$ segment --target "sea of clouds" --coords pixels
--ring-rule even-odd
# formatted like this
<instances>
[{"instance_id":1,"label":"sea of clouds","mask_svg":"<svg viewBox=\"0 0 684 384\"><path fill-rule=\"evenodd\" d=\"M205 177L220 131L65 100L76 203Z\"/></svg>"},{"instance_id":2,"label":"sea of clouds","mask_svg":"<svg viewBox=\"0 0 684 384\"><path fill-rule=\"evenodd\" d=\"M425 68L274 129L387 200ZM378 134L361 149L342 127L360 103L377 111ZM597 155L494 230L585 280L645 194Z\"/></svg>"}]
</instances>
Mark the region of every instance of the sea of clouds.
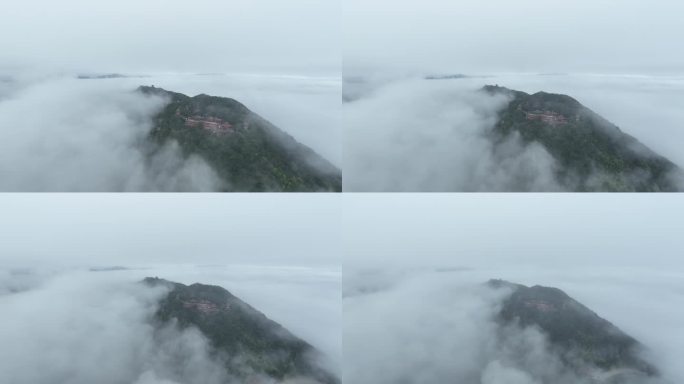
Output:
<instances>
[{"instance_id":1,"label":"sea of clouds","mask_svg":"<svg viewBox=\"0 0 684 384\"><path fill-rule=\"evenodd\" d=\"M684 116L684 77L678 76L612 75L590 74L492 74L453 79L425 80L425 74L417 75L381 74L368 72L357 75L346 73L343 90L344 106L344 123L346 128L344 165L345 189L352 191L510 191L521 190L554 191L563 189L553 177L557 164L551 155L540 145L524 145L514 136L503 145L494 146L488 135L497 120L497 113L509 102L504 97L477 92L485 84L495 84L530 93L542 91L569 95L618 126L622 131L635 137L648 147L679 165L684 164L684 157L678 148L684 140L684 130L680 129Z\"/></svg>"},{"instance_id":2,"label":"sea of clouds","mask_svg":"<svg viewBox=\"0 0 684 384\"><path fill-rule=\"evenodd\" d=\"M325 356L322 360L333 372L339 373L341 361L341 313L339 297L341 273L339 269L319 267L239 266L148 265L130 269L111 270L96 268L4 268L0 273L0 304L4 308L0 326L0 334L4 341L0 351L0 381L19 384L64 383L94 383L177 384L189 383L224 384L232 381L226 374L220 363L213 358L206 338L196 329L180 330L171 326L156 330L150 322L158 301L165 293L164 287L151 288L137 282L147 276L156 276L188 284L197 282L222 286L252 306L322 351ZM304 384L294 380L290 384Z\"/></svg>"},{"instance_id":3,"label":"sea of clouds","mask_svg":"<svg viewBox=\"0 0 684 384\"><path fill-rule=\"evenodd\" d=\"M684 312L676 308L684 297L683 275L672 271L622 268L526 268L501 267L472 269L466 268L361 269L345 268L344 289L344 376L349 382L364 384L435 382L486 383L582 383L574 373L566 368L559 357L552 352L544 335L538 329L500 328L494 318L508 292L489 288L483 284L491 278L500 278L527 285L541 285L559 288L641 342L647 348L643 358L653 362L661 372L663 382L680 382L684 377L678 358L684 351ZM639 382L662 382L654 379Z\"/></svg>"},{"instance_id":4,"label":"sea of clouds","mask_svg":"<svg viewBox=\"0 0 684 384\"><path fill-rule=\"evenodd\" d=\"M264 75L194 74L156 74L106 79L79 79L73 74L10 69L3 69L0 76L0 190L9 191L210 191L220 189L222 183L207 163L197 156L183 157L177 145L170 144L151 157L145 140L152 126L151 118L163 107L165 100L144 96L133 91L140 85L152 85L193 96L200 93L234 98L334 163L339 165L341 157L340 96L341 83L339 79L323 77Z\"/></svg>"}]
</instances>

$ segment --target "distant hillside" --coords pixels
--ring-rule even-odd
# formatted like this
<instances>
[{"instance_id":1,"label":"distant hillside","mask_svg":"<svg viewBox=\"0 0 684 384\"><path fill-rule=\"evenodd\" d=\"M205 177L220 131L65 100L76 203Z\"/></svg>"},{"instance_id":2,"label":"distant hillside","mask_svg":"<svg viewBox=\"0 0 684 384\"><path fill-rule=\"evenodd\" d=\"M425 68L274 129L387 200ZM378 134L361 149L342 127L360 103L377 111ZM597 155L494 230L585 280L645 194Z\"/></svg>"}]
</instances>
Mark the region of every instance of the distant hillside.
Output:
<instances>
[{"instance_id":1,"label":"distant hillside","mask_svg":"<svg viewBox=\"0 0 684 384\"><path fill-rule=\"evenodd\" d=\"M433 75L428 75L423 78L426 80L451 80L464 79L469 77L463 74L435 74Z\"/></svg>"},{"instance_id":2,"label":"distant hillside","mask_svg":"<svg viewBox=\"0 0 684 384\"><path fill-rule=\"evenodd\" d=\"M640 192L679 191L684 185L684 172L668 159L655 153L637 140L569 96L539 92L532 95L498 86L484 86L483 92L507 94L511 100L507 107L501 111L493 135L494 141L502 141L513 134L518 134L525 143L535 142L541 144L559 164L556 173L557 181L569 191L636 191Z\"/></svg>"},{"instance_id":3,"label":"distant hillside","mask_svg":"<svg viewBox=\"0 0 684 384\"><path fill-rule=\"evenodd\" d=\"M657 377L658 373L655 367L641 358L639 354L643 347L638 341L572 298L562 291L556 288L537 286L529 287L500 280L491 280L488 284L495 289L504 288L513 291L504 301L496 320L503 325L511 325L523 328L528 327L537 327L546 335L553 351L559 355L567 366L574 370L581 377L591 378L594 382L629 383L640 382L639 378ZM596 377L596 371L604 372L602 380Z\"/></svg>"},{"instance_id":4,"label":"distant hillside","mask_svg":"<svg viewBox=\"0 0 684 384\"><path fill-rule=\"evenodd\" d=\"M325 159L237 101L229 98L215 97L202 94L192 97L154 87L141 87L137 90L143 94L161 96L168 99L168 105L156 116L150 138L155 144L162 145L170 141L176 141L186 156L199 155L208 163L225 183L224 191L235 192L269 191L280 192L340 192L342 187L341 171Z\"/></svg>"},{"instance_id":5,"label":"distant hillside","mask_svg":"<svg viewBox=\"0 0 684 384\"><path fill-rule=\"evenodd\" d=\"M246 383L262 383L256 380L257 375L266 376L279 381L291 379L310 380L312 384L340 384L339 379L317 364L320 353L311 345L295 336L284 328L221 287L201 284L184 285L157 278L148 277L143 282L152 286L161 285L168 287L170 291L161 301L155 317L160 326L175 321L180 328L195 327L201 331L210 342L214 355L223 360L228 374ZM235 356L240 356L239 363L236 362Z\"/></svg>"},{"instance_id":6,"label":"distant hillside","mask_svg":"<svg viewBox=\"0 0 684 384\"><path fill-rule=\"evenodd\" d=\"M96 80L109 79L130 78L139 78L150 77L143 75L126 75L115 73L108 73L106 74L80 74L76 76L77 79L84 80Z\"/></svg>"}]
</instances>

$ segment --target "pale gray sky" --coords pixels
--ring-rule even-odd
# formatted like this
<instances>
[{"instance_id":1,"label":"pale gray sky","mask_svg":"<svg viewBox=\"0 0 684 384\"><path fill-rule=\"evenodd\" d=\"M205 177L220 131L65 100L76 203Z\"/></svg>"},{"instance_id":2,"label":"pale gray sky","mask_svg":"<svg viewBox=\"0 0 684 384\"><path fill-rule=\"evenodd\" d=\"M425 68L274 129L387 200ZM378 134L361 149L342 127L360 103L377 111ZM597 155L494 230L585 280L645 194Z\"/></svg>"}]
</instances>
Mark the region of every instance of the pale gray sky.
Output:
<instances>
[{"instance_id":1,"label":"pale gray sky","mask_svg":"<svg viewBox=\"0 0 684 384\"><path fill-rule=\"evenodd\" d=\"M216 264L324 265L340 266L340 208L336 195L328 194L313 196L301 194L278 195L274 194L211 194L191 195L169 194L5 194L0 201L0 208L3 218L0 222L0 263L4 266L18 266L38 264L61 267L72 265L117 265L136 266L161 263Z\"/></svg>"},{"instance_id":2,"label":"pale gray sky","mask_svg":"<svg viewBox=\"0 0 684 384\"><path fill-rule=\"evenodd\" d=\"M434 266L438 265L487 267L562 264L579 266L608 265L680 268L684 241L681 236L681 213L684 208L684 198L677 194L367 194L230 194L181 195L177 194L5 194L0 201L0 260L4 265L35 261L57 264L138 264L161 263L224 264L341 265L344 252L344 266Z\"/></svg>"},{"instance_id":3,"label":"pale gray sky","mask_svg":"<svg viewBox=\"0 0 684 384\"><path fill-rule=\"evenodd\" d=\"M176 92L201 93L235 98L336 165L341 166L340 88L341 60L341 1L297 0L285 2L278 0L146 0L92 1L82 0L26 0L2 6L3 21L0 25L0 34L7 37L0 41L0 126L18 126L22 129L2 130L4 164L17 163L23 166L2 170L5 191L78 191L215 190L216 178L204 161L178 161L181 170L170 172L171 177L160 181L152 171L140 179L136 175L146 172L134 143L150 129L144 124L131 122L127 117L135 110L143 110L151 117L156 107L144 108L139 100L119 106L113 99L124 85L132 90L143 84L161 86ZM45 150L25 160L31 146L44 138L45 126L40 119L48 119L53 139ZM102 74L107 73L134 75L130 78L99 80L74 80L76 74ZM174 185L180 174L192 175L193 182ZM44 111L28 119L21 118L24 109ZM66 148L73 144L78 149L63 157ZM174 163L176 156L169 156L168 161L162 161L165 167ZM94 93L86 96L82 91L87 87ZM116 175L121 170L126 176Z\"/></svg>"},{"instance_id":4,"label":"pale gray sky","mask_svg":"<svg viewBox=\"0 0 684 384\"><path fill-rule=\"evenodd\" d=\"M619 72L638 73L684 72L684 54L679 48L684 30L681 17L684 12L684 3L678 0L643 1L639 0L575 0L571 1L553 0L458 0L376 0L371 2L362 0L346 0L344 4L343 43L345 72L356 69L417 70L477 73L497 71L526 72Z\"/></svg>"},{"instance_id":5,"label":"pale gray sky","mask_svg":"<svg viewBox=\"0 0 684 384\"><path fill-rule=\"evenodd\" d=\"M340 60L340 0L295 0L286 2L278 0L143 0L107 0L94 3L87 0L68 0L57 2L46 0L24 0L3 6L3 21L0 25L0 34L7 37L0 42L0 50L3 63L28 64L54 68L88 71L137 72L237 72L314 73L339 74Z\"/></svg>"},{"instance_id":6,"label":"pale gray sky","mask_svg":"<svg viewBox=\"0 0 684 384\"><path fill-rule=\"evenodd\" d=\"M345 194L343 219L346 245L345 267L426 267L445 266L491 268L529 267L536 270L546 266L579 268L610 267L654 268L683 271L684 267L681 256L684 246L682 235L681 214L684 209L684 198L677 194L455 194Z\"/></svg>"}]
</instances>

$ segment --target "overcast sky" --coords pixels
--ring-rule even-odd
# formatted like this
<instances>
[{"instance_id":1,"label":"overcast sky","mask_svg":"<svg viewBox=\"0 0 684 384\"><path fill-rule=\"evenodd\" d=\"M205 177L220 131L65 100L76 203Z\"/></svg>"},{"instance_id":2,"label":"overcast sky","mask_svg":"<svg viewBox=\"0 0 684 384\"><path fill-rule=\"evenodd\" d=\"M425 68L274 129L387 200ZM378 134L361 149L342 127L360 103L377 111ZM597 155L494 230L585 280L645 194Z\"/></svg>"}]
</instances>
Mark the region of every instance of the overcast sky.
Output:
<instances>
[{"instance_id":1,"label":"overcast sky","mask_svg":"<svg viewBox=\"0 0 684 384\"><path fill-rule=\"evenodd\" d=\"M684 208L684 200L680 195L588 194L389 194L367 195L347 194L344 199L343 224L346 229L346 247L345 266L380 267L430 267L441 266L490 268L562 266L579 268L605 266L683 270L682 256L684 244L681 234L681 213Z\"/></svg>"},{"instance_id":2,"label":"overcast sky","mask_svg":"<svg viewBox=\"0 0 684 384\"><path fill-rule=\"evenodd\" d=\"M678 0L663 0L652 2L637 0L614 1L610 0L521 0L517 1L499 0L376 0L371 2L362 0L346 0L344 4L343 43L345 73L349 70L368 69L466 72L477 73L496 71L529 72L575 72L682 73L684 69L684 53L679 48L684 30L681 17L684 12L684 3Z\"/></svg>"},{"instance_id":3,"label":"overcast sky","mask_svg":"<svg viewBox=\"0 0 684 384\"><path fill-rule=\"evenodd\" d=\"M9 194L0 199L0 211L4 213L0 225L0 261L5 266L21 266L34 263L51 264L60 267L72 265L91 266L114 265L137 266L153 263L302 265L340 265L340 204L335 204L336 196L328 194L318 196L261 194L202 195L130 194L113 196L100 194L51 194L39 195Z\"/></svg>"},{"instance_id":4,"label":"overcast sky","mask_svg":"<svg viewBox=\"0 0 684 384\"><path fill-rule=\"evenodd\" d=\"M6 194L0 201L0 258L4 264L35 261L92 265L170 263L216 264L339 265L344 251L345 265L493 266L512 263L518 266L550 264L648 266L677 268L684 245L681 235L681 217L684 201L679 195L587 194L347 194L340 196L332 194L236 194L226 195L128 194L124 195L86 194Z\"/></svg>"},{"instance_id":5,"label":"overcast sky","mask_svg":"<svg viewBox=\"0 0 684 384\"><path fill-rule=\"evenodd\" d=\"M681 123L684 119L684 76L569 74L565 75L509 74L493 74L466 78L426 81L423 76L404 76L383 79L379 72L364 83L348 77L344 85L344 95L351 101L343 104L345 134L344 153L345 191L513 191L518 190L547 191L562 190L554 175L557 164L550 154L538 145L519 146L513 137L504 147L499 142L495 148L484 132L492 129L497 120L497 115L507 100L476 92L486 84L495 84L530 93L542 91L569 95L617 126L623 132L634 137L655 152L684 167L684 152L680 150L684 137ZM506 148L507 155L503 156L501 148Z\"/></svg>"},{"instance_id":6,"label":"overcast sky","mask_svg":"<svg viewBox=\"0 0 684 384\"><path fill-rule=\"evenodd\" d=\"M146 276L157 276L186 284L199 283L221 285L326 354L323 362L337 373L341 362L341 315L340 294L341 272L341 239L339 194L58 194L5 194L0 201L0 300L15 316L5 316L0 328L19 341L7 345L23 345L20 349L0 349L0 356L12 356L0 375L15 383L49 383L67 372L73 383L90 382L99 377L106 382L171 383L163 380L130 380L141 373L136 364L129 364L129 357L160 375L167 373L165 366L155 367L158 361L154 354L134 355L151 336L143 317L136 315L154 308L144 303L132 304L136 297L132 283ZM102 344L110 346L111 360L93 372L88 358L74 355L85 350L88 356L100 356ZM35 363L36 349L53 352L41 354L41 372L24 369ZM43 330L36 338L26 337L30 328ZM112 271L96 270L120 265L129 269ZM187 364L206 359L200 354ZM64 323L71 324L71 331L64 333ZM172 342L183 343L183 338L171 338ZM41 319L51 319L47 326ZM215 382L202 377L201 382Z\"/></svg>"},{"instance_id":7,"label":"overcast sky","mask_svg":"<svg viewBox=\"0 0 684 384\"><path fill-rule=\"evenodd\" d=\"M2 189L12 191L175 191L220 189L218 179L203 161L180 159L173 149L159 162L163 171L147 169L136 145L149 129L146 118L133 122L127 118L134 110L144 110L146 115L157 114L156 108L137 101L116 104L116 91L124 87L134 89L142 84L160 86L193 96L200 93L235 98L337 166L341 165L340 84L341 62L341 1L296 0L287 2L276 0L196 0L99 1L96 6L85 0L66 0L58 4L48 0L27 0L4 7L0 33L7 38L0 40L0 125L20 129L2 130L5 164L16 163L23 166L0 171L6 175ZM47 148L29 159L27 149L45 138L45 119L49 119L49 127L54 139ZM132 75L129 79L79 80L87 84L76 84L74 74L95 75L109 73ZM24 109L44 111L26 120ZM87 169L74 179L73 164ZM69 141L77 150L64 157ZM179 180L187 176L193 180L187 183ZM86 96L83 89L89 89L93 92ZM170 177L157 177L166 172ZM179 170L170 170L175 163ZM116 175L121 170L126 176Z\"/></svg>"},{"instance_id":8,"label":"overcast sky","mask_svg":"<svg viewBox=\"0 0 684 384\"><path fill-rule=\"evenodd\" d=\"M0 34L7 37L0 40L0 49L3 64L26 65L86 71L141 72L223 72L330 73L339 74L340 60L340 2L336 0L296 0L284 2L279 0L197 0L193 1L171 0L105 0L95 4L86 0L65 0L58 3L48 0L27 0L3 6L3 22L0 26Z\"/></svg>"},{"instance_id":9,"label":"overcast sky","mask_svg":"<svg viewBox=\"0 0 684 384\"><path fill-rule=\"evenodd\" d=\"M684 376L679 359L682 353L684 312L678 309L684 296L681 218L684 201L680 195L590 194L434 194L345 194L343 211L347 253L344 260L343 286L344 340L344 378L354 383L443 382L454 380L460 383L577 383L583 381L543 380L524 379L540 372L562 378L552 361L554 354L537 343L542 339L523 332L519 336L539 350L516 344L512 358L506 356L509 347L498 338L501 334L492 320L500 299L483 293L481 284L494 277L524 284L557 287L644 344L647 349L645 356L657 366L666 382L680 382ZM496 371L492 361L512 367L525 367L522 371Z\"/></svg>"}]
</instances>

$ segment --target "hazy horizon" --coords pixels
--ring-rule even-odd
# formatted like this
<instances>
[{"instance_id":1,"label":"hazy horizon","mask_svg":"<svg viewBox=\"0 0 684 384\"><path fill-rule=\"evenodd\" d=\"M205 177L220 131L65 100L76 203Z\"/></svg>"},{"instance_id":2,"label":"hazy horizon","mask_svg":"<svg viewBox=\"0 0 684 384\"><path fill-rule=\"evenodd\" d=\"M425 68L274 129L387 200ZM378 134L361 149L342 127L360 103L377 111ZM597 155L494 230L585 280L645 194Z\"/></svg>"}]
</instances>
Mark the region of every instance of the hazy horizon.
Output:
<instances>
[{"instance_id":1,"label":"hazy horizon","mask_svg":"<svg viewBox=\"0 0 684 384\"><path fill-rule=\"evenodd\" d=\"M336 194L322 194L315 197L256 194L225 195L71 194L6 194L0 202L4 220L0 221L0 302L8 312L0 321L0 331L7 342L0 352L5 365L0 364L0 380L28 384L61 382L90 383L94 380L105 383L166 384L193 379L212 384L227 383L225 369L211 353L211 342L194 327L155 326L151 320L165 291L136 284L146 277L157 277L186 284L196 283L221 286L323 353L318 363L338 375L341 369L341 252L338 246L340 231L338 220L339 208L334 203ZM42 366L39 371L30 368L35 364ZM238 363L242 356L230 355Z\"/></svg>"},{"instance_id":2,"label":"hazy horizon","mask_svg":"<svg viewBox=\"0 0 684 384\"><path fill-rule=\"evenodd\" d=\"M29 0L5 8L6 21L0 28L1 33L15 38L4 39L0 46L4 54L5 65L36 66L49 69L112 73L181 72L234 72L339 74L340 67L338 42L340 33L339 24L339 3L298 0L285 4L272 0L251 1L239 0L228 2L213 0L202 0L193 2L152 0L143 3L131 0L100 4L96 7L86 0L67 0L58 4L43 0Z\"/></svg>"},{"instance_id":3,"label":"hazy horizon","mask_svg":"<svg viewBox=\"0 0 684 384\"><path fill-rule=\"evenodd\" d=\"M417 1L413 0L392 1L382 0L369 4L360 0L350 0L346 4L344 15L344 72L361 70L454 72L467 73L513 72L518 73L565 72L638 73L684 73L684 55L674 50L683 31L678 15L684 11L681 2L673 0L660 1L656 4L633 0L622 1L617 7L613 1L582 0L570 2L551 2L536 0L517 1L493 0L488 1L466 0L455 2L444 0Z\"/></svg>"}]
</instances>

